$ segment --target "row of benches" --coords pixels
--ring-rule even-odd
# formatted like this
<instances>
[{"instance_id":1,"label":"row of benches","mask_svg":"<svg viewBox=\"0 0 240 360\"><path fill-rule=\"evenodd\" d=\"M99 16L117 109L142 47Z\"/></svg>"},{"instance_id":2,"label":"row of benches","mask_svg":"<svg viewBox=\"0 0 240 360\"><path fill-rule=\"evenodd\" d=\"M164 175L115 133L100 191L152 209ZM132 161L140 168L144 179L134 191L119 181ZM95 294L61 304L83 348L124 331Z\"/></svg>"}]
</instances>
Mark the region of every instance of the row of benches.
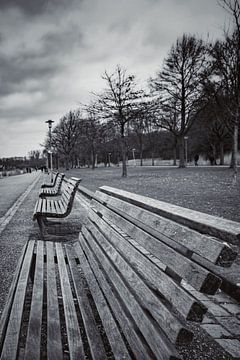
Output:
<instances>
[{"instance_id":1,"label":"row of benches","mask_svg":"<svg viewBox=\"0 0 240 360\"><path fill-rule=\"evenodd\" d=\"M0 339L1 359L25 358L30 359L89 359L180 359L181 345L190 343L193 336L189 322L197 323L228 353L229 359L240 359L240 324L239 289L240 281L228 271L235 266L240 267L235 248L222 240L228 237L234 244L239 240L240 224L209 216L204 227L206 215L178 207L121 190L104 186L94 193L76 183L76 190L71 180L64 180L60 198L51 201L59 201L65 192L69 193L69 182L89 215L74 245L62 242L40 241L30 241L25 247L16 272L2 319L0 329ZM53 212L44 211L47 207L36 205L33 217L42 218L50 217ZM57 207L52 207L55 215Z\"/></svg>"}]
</instances>

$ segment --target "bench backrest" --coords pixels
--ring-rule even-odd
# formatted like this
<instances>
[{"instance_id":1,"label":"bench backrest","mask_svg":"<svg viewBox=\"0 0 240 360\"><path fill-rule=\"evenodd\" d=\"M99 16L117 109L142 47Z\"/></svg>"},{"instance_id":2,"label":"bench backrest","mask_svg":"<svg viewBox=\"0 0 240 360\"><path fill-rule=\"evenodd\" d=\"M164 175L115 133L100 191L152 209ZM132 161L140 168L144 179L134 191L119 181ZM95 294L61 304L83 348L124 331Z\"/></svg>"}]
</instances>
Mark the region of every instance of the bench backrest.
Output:
<instances>
[{"instance_id":1,"label":"bench backrest","mask_svg":"<svg viewBox=\"0 0 240 360\"><path fill-rule=\"evenodd\" d=\"M52 182L53 183L50 183L44 182L41 187L41 188L54 187L58 178L60 174L59 172L54 173L53 171L54 178Z\"/></svg>"},{"instance_id":2,"label":"bench backrest","mask_svg":"<svg viewBox=\"0 0 240 360\"><path fill-rule=\"evenodd\" d=\"M224 241L238 245L240 238L240 224L236 222L227 219L219 218L215 216L197 211L185 208L172 204L150 198L122 190L106 186L101 186L100 191L129 203L140 207L151 212L172 220L178 223L189 227L202 233L214 236Z\"/></svg>"},{"instance_id":3,"label":"bench backrest","mask_svg":"<svg viewBox=\"0 0 240 360\"><path fill-rule=\"evenodd\" d=\"M159 209L154 199L151 206L149 198L140 197L139 202L134 201L138 195L103 186L97 192L88 196L92 198L88 211L88 221L82 228L79 238L79 245L86 256L102 288L107 294L106 283L112 288L114 297L118 299L126 316L130 313L140 330L141 322L144 316L142 312L146 312L158 325L167 340L164 346L168 347L170 343L183 342L189 340L189 335L181 320L176 315L180 313L185 320L201 321L207 308L194 297L194 292L199 291L211 295L216 293L223 280L210 269L231 266L237 255L229 245L220 241L216 238L199 232L162 216L155 211L151 211L153 207ZM113 312L117 314L119 310L115 304ZM152 343L153 352L157 351ZM121 315L118 321L123 321ZM149 208L141 204L147 204ZM189 292L188 288L194 290ZM121 197L117 192L121 192Z\"/></svg>"},{"instance_id":4,"label":"bench backrest","mask_svg":"<svg viewBox=\"0 0 240 360\"><path fill-rule=\"evenodd\" d=\"M73 205L73 201L80 182L81 182L81 179L73 177L71 177L71 178L64 181L62 187L62 191L60 201L61 201L67 215L68 214L69 214L71 210Z\"/></svg>"},{"instance_id":5,"label":"bench backrest","mask_svg":"<svg viewBox=\"0 0 240 360\"><path fill-rule=\"evenodd\" d=\"M65 174L63 173L59 174L58 175L58 176L56 180L55 185L54 187L57 193L59 193L60 192L64 177L65 177Z\"/></svg>"}]
</instances>

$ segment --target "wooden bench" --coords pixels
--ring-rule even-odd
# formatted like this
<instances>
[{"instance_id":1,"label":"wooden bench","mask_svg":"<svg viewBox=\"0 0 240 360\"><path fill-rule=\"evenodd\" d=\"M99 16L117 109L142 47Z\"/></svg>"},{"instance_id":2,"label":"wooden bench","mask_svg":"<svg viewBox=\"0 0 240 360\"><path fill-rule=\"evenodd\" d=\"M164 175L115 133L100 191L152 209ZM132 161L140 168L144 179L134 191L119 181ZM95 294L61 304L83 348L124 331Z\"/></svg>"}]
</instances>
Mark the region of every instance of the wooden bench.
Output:
<instances>
[{"instance_id":1,"label":"wooden bench","mask_svg":"<svg viewBox=\"0 0 240 360\"><path fill-rule=\"evenodd\" d=\"M51 188L55 186L57 178L58 178L59 173L57 172L52 172L52 175L54 175L54 177L50 183L48 181L44 181L42 185L41 184L41 188Z\"/></svg>"},{"instance_id":2,"label":"wooden bench","mask_svg":"<svg viewBox=\"0 0 240 360\"><path fill-rule=\"evenodd\" d=\"M54 181L54 185L46 186L47 185L43 186L43 184L39 194L39 197L45 197L56 196L61 194L61 189L62 185L65 175L66 174L60 173L62 174L58 173L55 178Z\"/></svg>"},{"instance_id":3,"label":"wooden bench","mask_svg":"<svg viewBox=\"0 0 240 360\"><path fill-rule=\"evenodd\" d=\"M137 266L140 275L148 280L157 279L154 288L175 308L187 319L193 319L195 311L188 312L191 301L184 299L182 293L174 291L170 286L171 279L203 306L207 309L207 313L203 316L201 327L229 354L235 359L240 359L240 260L235 247L225 241L229 240L234 244L239 244L240 232L240 224L235 222L194 211L103 185L98 192L94 194L90 206L89 216L91 220L91 227L95 226L100 232L109 236L109 241L126 258ZM156 262L161 271L168 275L165 288L159 274L152 279L154 272L150 270L151 266L147 264L147 257L149 262ZM137 257L131 249L131 245L144 254L141 267ZM83 234L87 231L83 228ZM179 305L184 306L185 311Z\"/></svg>"},{"instance_id":4,"label":"wooden bench","mask_svg":"<svg viewBox=\"0 0 240 360\"><path fill-rule=\"evenodd\" d=\"M222 278L205 267L207 261L214 268L231 267L237 254L227 245L214 238L160 216L154 211L145 210L143 204L151 203L156 208L153 200L108 187L103 187L94 194L79 187L78 194L89 200L84 202L89 216L79 235L79 239L72 245L47 241L29 241L25 247L16 272L0 325L0 339L1 359L13 359L17 357L29 359L81 359L85 358L100 359L149 359L172 360L181 358L176 349L192 340L192 333L189 328L189 322L212 326L214 320L225 319L225 324L220 326L231 335L216 339L235 359L239 359L239 338L225 328L233 318L229 305L234 305L232 298L225 308L222 303L216 304L214 298L228 296L221 291ZM133 196L140 201L136 206L129 199ZM235 312L240 306L235 304Z\"/></svg>"},{"instance_id":5,"label":"wooden bench","mask_svg":"<svg viewBox=\"0 0 240 360\"><path fill-rule=\"evenodd\" d=\"M33 216L33 220L37 220L39 227L42 240L47 235L47 231L46 226L51 223L46 219L51 218L63 218L67 217L70 213L72 209L74 198L81 179L75 178L73 177L63 182L61 196L57 197L50 198L40 197L37 201L34 211Z\"/></svg>"}]
</instances>

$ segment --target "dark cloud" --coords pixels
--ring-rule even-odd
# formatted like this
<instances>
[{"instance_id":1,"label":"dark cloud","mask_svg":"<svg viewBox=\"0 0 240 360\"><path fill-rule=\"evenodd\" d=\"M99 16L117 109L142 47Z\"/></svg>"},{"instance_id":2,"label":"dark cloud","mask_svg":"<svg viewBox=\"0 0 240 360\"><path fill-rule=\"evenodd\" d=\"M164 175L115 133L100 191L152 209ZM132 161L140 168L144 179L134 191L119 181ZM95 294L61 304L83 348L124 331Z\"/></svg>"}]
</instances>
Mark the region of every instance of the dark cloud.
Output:
<instances>
[{"instance_id":1,"label":"dark cloud","mask_svg":"<svg viewBox=\"0 0 240 360\"><path fill-rule=\"evenodd\" d=\"M12 7L16 7L27 13L35 15L41 13L45 9L49 2L49 0L1 0L0 3L0 9L6 9Z\"/></svg>"},{"instance_id":2,"label":"dark cloud","mask_svg":"<svg viewBox=\"0 0 240 360\"><path fill-rule=\"evenodd\" d=\"M59 54L66 55L75 48L84 45L83 42L83 35L78 25L70 24L68 28L64 31L55 31L49 32L45 35L41 39L43 43L43 51L47 54Z\"/></svg>"},{"instance_id":3,"label":"dark cloud","mask_svg":"<svg viewBox=\"0 0 240 360\"><path fill-rule=\"evenodd\" d=\"M45 11L52 10L58 8L70 6L74 1L80 3L85 0L0 0L0 9L4 9L13 8L15 7L19 9L25 13L29 15L38 15L44 13Z\"/></svg>"},{"instance_id":4,"label":"dark cloud","mask_svg":"<svg viewBox=\"0 0 240 360\"><path fill-rule=\"evenodd\" d=\"M29 53L23 53L13 57L9 58L0 54L0 78L1 80L0 95L6 95L12 92L18 91L23 89L23 84L26 84L30 79L35 85L36 89L38 80L42 81L46 78L48 78L58 71L60 70L60 64L51 62L46 57L45 61L40 61L39 54Z\"/></svg>"}]
</instances>

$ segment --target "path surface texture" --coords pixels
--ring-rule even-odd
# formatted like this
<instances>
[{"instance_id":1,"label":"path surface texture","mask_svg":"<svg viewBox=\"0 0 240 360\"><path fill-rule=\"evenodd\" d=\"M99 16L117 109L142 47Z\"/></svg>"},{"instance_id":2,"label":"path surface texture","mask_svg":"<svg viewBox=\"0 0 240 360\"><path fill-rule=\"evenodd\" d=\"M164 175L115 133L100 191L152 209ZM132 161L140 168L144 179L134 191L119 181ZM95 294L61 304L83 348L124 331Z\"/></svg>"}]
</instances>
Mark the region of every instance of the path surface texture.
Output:
<instances>
[{"instance_id":1,"label":"path surface texture","mask_svg":"<svg viewBox=\"0 0 240 360\"><path fill-rule=\"evenodd\" d=\"M30 239L40 239L37 222L33 222L32 218L34 207L38 197L39 191L45 175L39 172L21 175L0 179L0 207L1 211L0 224L0 274L1 278L0 285L0 317L4 307L15 269L23 247L26 242ZM64 219L61 228L61 232L67 241L76 240L81 226L81 207L79 201L75 201L71 215L68 219ZM57 236L59 228L54 228L53 230Z\"/></svg>"}]
</instances>

